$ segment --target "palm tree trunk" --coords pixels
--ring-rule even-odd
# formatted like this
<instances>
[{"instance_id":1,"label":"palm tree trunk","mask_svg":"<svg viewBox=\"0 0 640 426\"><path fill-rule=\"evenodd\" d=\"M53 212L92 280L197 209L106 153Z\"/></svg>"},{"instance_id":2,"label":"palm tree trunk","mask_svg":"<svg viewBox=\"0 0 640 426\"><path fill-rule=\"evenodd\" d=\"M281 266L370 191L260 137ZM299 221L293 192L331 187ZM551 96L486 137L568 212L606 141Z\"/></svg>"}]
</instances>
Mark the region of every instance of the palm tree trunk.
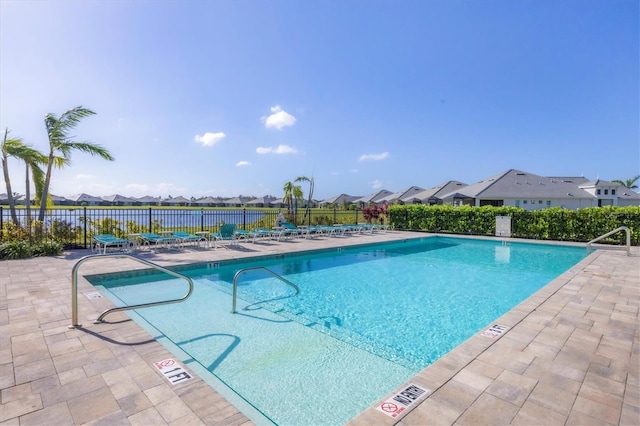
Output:
<instances>
[{"instance_id":1,"label":"palm tree trunk","mask_svg":"<svg viewBox=\"0 0 640 426\"><path fill-rule=\"evenodd\" d=\"M4 143L5 145L7 140L8 134L8 128L6 128L4 137L3 150L2 161L3 173L6 187L8 202L9 202L11 217L15 225L19 226L19 220L18 222L15 206L15 201L12 190L10 178L8 170L8 158L7 154L4 150Z\"/></svg>"},{"instance_id":2,"label":"palm tree trunk","mask_svg":"<svg viewBox=\"0 0 640 426\"><path fill-rule=\"evenodd\" d=\"M40 209L38 219L40 222L44 222L44 218L45 214L48 195L52 170L54 159L54 152L52 147L50 152L46 175L40 202Z\"/></svg>"},{"instance_id":3,"label":"palm tree trunk","mask_svg":"<svg viewBox=\"0 0 640 426\"><path fill-rule=\"evenodd\" d=\"M25 224L29 234L31 234L31 209L30 205L31 201L30 198L30 181L29 177L30 167L28 162L25 162L26 166L25 191L25 198L26 218L26 222Z\"/></svg>"}]
</instances>

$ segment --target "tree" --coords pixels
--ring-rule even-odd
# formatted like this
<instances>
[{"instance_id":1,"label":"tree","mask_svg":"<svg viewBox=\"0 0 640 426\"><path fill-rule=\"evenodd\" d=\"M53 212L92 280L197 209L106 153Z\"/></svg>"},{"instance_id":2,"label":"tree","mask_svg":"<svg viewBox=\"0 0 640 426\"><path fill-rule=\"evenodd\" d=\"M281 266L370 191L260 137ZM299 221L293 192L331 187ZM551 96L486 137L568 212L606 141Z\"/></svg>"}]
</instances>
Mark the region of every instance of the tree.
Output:
<instances>
[{"instance_id":1,"label":"tree","mask_svg":"<svg viewBox=\"0 0 640 426\"><path fill-rule=\"evenodd\" d=\"M26 182L25 189L26 193L27 223L30 223L30 173L33 177L33 180L36 187L36 192L41 191L43 184L43 172L40 166L47 164L47 156L28 145L24 144L20 138L8 138L9 131L7 127L3 140L1 148L2 156L2 164L4 177L12 220L17 226L19 223L15 208L15 200L12 192L8 164L8 158L12 157L25 162L26 168Z\"/></svg>"},{"instance_id":2,"label":"tree","mask_svg":"<svg viewBox=\"0 0 640 426\"><path fill-rule=\"evenodd\" d=\"M312 175L309 179L309 177L303 176L299 176L301 177L296 178L294 182L308 182L309 186L308 199L302 223L305 223L307 217L310 213L310 211L312 200L314 188L314 179Z\"/></svg>"},{"instance_id":3,"label":"tree","mask_svg":"<svg viewBox=\"0 0 640 426\"><path fill-rule=\"evenodd\" d=\"M636 189L639 187L635 183L640 179L640 175L637 175L632 178L628 179L625 180L627 181L617 180L612 180L613 183L618 183L625 187L629 189Z\"/></svg>"},{"instance_id":4,"label":"tree","mask_svg":"<svg viewBox=\"0 0 640 426\"><path fill-rule=\"evenodd\" d=\"M43 188L40 201L40 210L38 220L44 221L47 199L49 195L49 189L51 181L52 168L55 166L69 165L71 153L75 150L99 156L109 161L113 161L111 154L103 147L99 145L86 142L78 142L70 139L75 138L68 133L78 125L81 119L96 113L91 110L78 106L67 111L58 117L50 113L46 115L44 119L49 141L50 148L47 167ZM64 159L63 164L55 160L57 153Z\"/></svg>"},{"instance_id":5,"label":"tree","mask_svg":"<svg viewBox=\"0 0 640 426\"><path fill-rule=\"evenodd\" d=\"M284 192L283 200L287 206L287 211L290 216L293 215L293 206L294 200L298 200L303 198L303 193L301 187L298 185L296 185L292 182L286 182L283 188Z\"/></svg>"}]
</instances>

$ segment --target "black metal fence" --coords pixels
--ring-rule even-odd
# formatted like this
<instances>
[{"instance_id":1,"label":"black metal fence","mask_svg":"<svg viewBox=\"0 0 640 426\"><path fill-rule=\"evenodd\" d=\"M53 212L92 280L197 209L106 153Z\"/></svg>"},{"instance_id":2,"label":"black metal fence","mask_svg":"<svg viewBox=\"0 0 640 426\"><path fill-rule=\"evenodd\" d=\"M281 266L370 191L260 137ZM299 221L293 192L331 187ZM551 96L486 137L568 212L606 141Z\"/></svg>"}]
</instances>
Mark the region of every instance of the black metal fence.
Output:
<instances>
[{"instance_id":1,"label":"black metal fence","mask_svg":"<svg viewBox=\"0 0 640 426\"><path fill-rule=\"evenodd\" d=\"M38 209L32 209L29 216L24 208L15 209L19 226L15 226L9 208L0 206L0 240L30 239L36 241L56 241L61 243L67 248L86 248L90 246L92 236L98 234L113 234L117 236L123 236L130 233L168 231L199 232L217 232L220 225L226 223L234 223L239 229L250 230L260 227L269 228L273 227L280 209L265 208L261 209L232 208L228 209L212 208L185 208L169 209L157 207L141 208L89 208L85 207L47 209L43 223L37 221ZM311 209L306 215L304 209L288 219L299 225L346 223L358 223L364 220L361 210Z\"/></svg>"}]
</instances>

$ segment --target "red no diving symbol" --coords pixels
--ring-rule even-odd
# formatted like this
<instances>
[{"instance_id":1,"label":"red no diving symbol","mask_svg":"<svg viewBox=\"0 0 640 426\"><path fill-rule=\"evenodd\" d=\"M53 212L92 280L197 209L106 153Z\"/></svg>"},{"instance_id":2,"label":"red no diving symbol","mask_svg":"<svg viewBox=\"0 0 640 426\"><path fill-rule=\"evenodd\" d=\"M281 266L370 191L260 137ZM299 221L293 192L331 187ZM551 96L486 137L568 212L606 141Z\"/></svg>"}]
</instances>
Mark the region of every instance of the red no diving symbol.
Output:
<instances>
[{"instance_id":1,"label":"red no diving symbol","mask_svg":"<svg viewBox=\"0 0 640 426\"><path fill-rule=\"evenodd\" d=\"M171 366L175 364L175 360L171 359L167 359L160 362L156 362L155 364L158 369L162 369L166 367Z\"/></svg>"},{"instance_id":2,"label":"red no diving symbol","mask_svg":"<svg viewBox=\"0 0 640 426\"><path fill-rule=\"evenodd\" d=\"M383 411L388 412L396 412L398 408L399 407L395 404L390 402L386 402L382 404L381 405L380 407Z\"/></svg>"}]
</instances>

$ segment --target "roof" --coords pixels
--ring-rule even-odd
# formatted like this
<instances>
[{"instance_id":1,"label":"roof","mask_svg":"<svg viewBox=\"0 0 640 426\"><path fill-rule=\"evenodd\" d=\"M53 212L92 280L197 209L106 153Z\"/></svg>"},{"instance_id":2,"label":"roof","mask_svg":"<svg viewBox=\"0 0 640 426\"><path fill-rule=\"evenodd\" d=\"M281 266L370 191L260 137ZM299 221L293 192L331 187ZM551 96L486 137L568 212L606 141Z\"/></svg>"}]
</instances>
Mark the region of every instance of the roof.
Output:
<instances>
[{"instance_id":1,"label":"roof","mask_svg":"<svg viewBox=\"0 0 640 426\"><path fill-rule=\"evenodd\" d=\"M570 197L581 199L593 199L593 195L584 190L579 188L576 184L566 182L557 178L549 178L514 169L492 176L474 184L465 187L457 191L461 195L471 198L493 199L508 198L531 198L560 199ZM445 194L444 197L449 199L451 194Z\"/></svg>"},{"instance_id":2,"label":"roof","mask_svg":"<svg viewBox=\"0 0 640 426\"><path fill-rule=\"evenodd\" d=\"M322 203L334 204L345 203L343 202L352 203L362 198L362 196L351 196L343 193L337 196L323 200Z\"/></svg>"},{"instance_id":3,"label":"roof","mask_svg":"<svg viewBox=\"0 0 640 426\"><path fill-rule=\"evenodd\" d=\"M412 202L417 199L415 195L425 190L423 188L416 186L412 186L402 190L395 193L389 195L378 201L384 201L391 202L397 200L404 202Z\"/></svg>"},{"instance_id":4,"label":"roof","mask_svg":"<svg viewBox=\"0 0 640 426\"><path fill-rule=\"evenodd\" d=\"M391 191L387 190L381 190L373 194L370 194L354 201L367 204L370 203L374 203L383 200L384 198L385 197L393 194Z\"/></svg>"},{"instance_id":5,"label":"roof","mask_svg":"<svg viewBox=\"0 0 640 426\"><path fill-rule=\"evenodd\" d=\"M115 195L111 195L103 197L102 198L103 200L111 202L132 202L136 201L132 198L127 197L117 194L113 194Z\"/></svg>"},{"instance_id":6,"label":"roof","mask_svg":"<svg viewBox=\"0 0 640 426\"><path fill-rule=\"evenodd\" d=\"M467 186L467 184L457 181L452 180L439 185L434 187L417 193L415 197L423 202L427 202L431 199L441 199L443 195L456 191Z\"/></svg>"},{"instance_id":7,"label":"roof","mask_svg":"<svg viewBox=\"0 0 640 426\"><path fill-rule=\"evenodd\" d=\"M80 193L82 194L77 194L70 197L69 196L68 199L76 202L101 202L105 201L102 198L90 195L85 193Z\"/></svg>"}]
</instances>

